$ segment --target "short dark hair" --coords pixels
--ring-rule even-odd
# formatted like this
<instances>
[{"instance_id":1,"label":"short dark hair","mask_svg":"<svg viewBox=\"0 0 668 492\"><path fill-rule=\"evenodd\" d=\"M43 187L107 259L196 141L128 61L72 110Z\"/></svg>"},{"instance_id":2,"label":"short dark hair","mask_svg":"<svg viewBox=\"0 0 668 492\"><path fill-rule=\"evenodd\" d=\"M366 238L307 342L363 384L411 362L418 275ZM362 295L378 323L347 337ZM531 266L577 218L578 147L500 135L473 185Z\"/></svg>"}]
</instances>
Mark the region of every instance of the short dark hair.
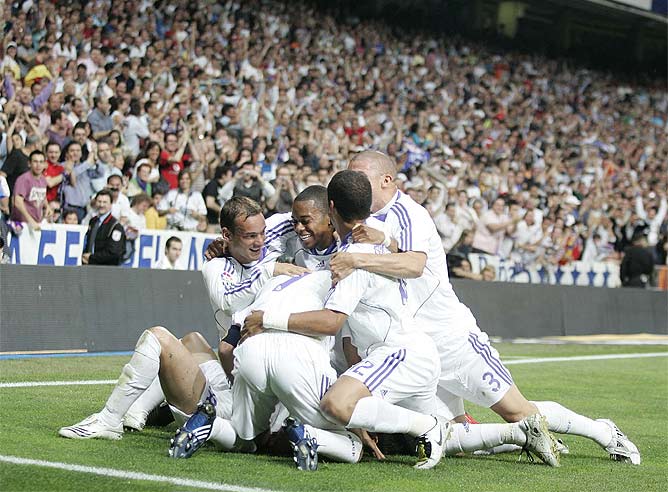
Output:
<instances>
[{"instance_id":1,"label":"short dark hair","mask_svg":"<svg viewBox=\"0 0 668 492\"><path fill-rule=\"evenodd\" d=\"M33 156L38 155L40 155L46 158L44 152L38 149L31 152L29 156L29 160L32 161Z\"/></svg>"},{"instance_id":2,"label":"short dark hair","mask_svg":"<svg viewBox=\"0 0 668 492\"><path fill-rule=\"evenodd\" d=\"M176 236L171 236L166 242L165 247L165 251L169 249L173 242L174 243L182 243L181 239Z\"/></svg>"},{"instance_id":3,"label":"short dark hair","mask_svg":"<svg viewBox=\"0 0 668 492\"><path fill-rule=\"evenodd\" d=\"M329 210L328 191L324 186L318 185L313 185L306 188L295 197L294 202L313 201L315 208L327 216Z\"/></svg>"},{"instance_id":4,"label":"short dark hair","mask_svg":"<svg viewBox=\"0 0 668 492\"><path fill-rule=\"evenodd\" d=\"M151 200L147 193L139 193L132 198L131 202L131 206L135 206L144 202L151 204Z\"/></svg>"},{"instance_id":5,"label":"short dark hair","mask_svg":"<svg viewBox=\"0 0 668 492\"><path fill-rule=\"evenodd\" d=\"M332 201L336 210L343 220L348 221L359 220L363 220L369 217L372 201L372 194L371 185L365 174L357 171L347 170L343 170L334 175L327 188L328 196L328 200Z\"/></svg>"},{"instance_id":6,"label":"short dark hair","mask_svg":"<svg viewBox=\"0 0 668 492\"><path fill-rule=\"evenodd\" d=\"M99 191L98 191L96 195L95 196L96 199L100 197L101 196L108 196L110 200L110 202L113 202L113 197L111 192L107 189L103 189Z\"/></svg>"},{"instance_id":7,"label":"short dark hair","mask_svg":"<svg viewBox=\"0 0 668 492\"><path fill-rule=\"evenodd\" d=\"M242 217L244 221L251 216L262 214L262 207L256 202L248 197L236 196L228 200L221 209L219 222L221 229L226 228L233 232L235 231L235 219L238 217Z\"/></svg>"}]
</instances>

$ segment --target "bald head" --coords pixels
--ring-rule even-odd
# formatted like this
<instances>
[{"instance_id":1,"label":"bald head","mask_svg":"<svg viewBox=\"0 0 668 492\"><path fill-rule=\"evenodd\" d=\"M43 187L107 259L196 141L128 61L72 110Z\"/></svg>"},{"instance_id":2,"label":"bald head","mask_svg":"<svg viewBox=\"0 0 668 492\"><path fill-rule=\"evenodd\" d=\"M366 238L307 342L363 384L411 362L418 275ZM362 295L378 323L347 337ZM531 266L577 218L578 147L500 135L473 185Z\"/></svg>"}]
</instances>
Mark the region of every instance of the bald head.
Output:
<instances>
[{"instance_id":1,"label":"bald head","mask_svg":"<svg viewBox=\"0 0 668 492\"><path fill-rule=\"evenodd\" d=\"M394 181L396 176L396 167L392 159L382 152L368 150L356 154L350 161L347 169L361 172L366 175L371 184L372 192L372 204L371 211L374 213L381 209L393 198L397 191Z\"/></svg>"},{"instance_id":2,"label":"bald head","mask_svg":"<svg viewBox=\"0 0 668 492\"><path fill-rule=\"evenodd\" d=\"M393 179L396 178L396 168L395 164L391 158L382 152L374 150L366 150L354 155L349 164L348 168L354 168L356 164L367 164L370 170L377 172L380 175L390 175Z\"/></svg>"}]
</instances>

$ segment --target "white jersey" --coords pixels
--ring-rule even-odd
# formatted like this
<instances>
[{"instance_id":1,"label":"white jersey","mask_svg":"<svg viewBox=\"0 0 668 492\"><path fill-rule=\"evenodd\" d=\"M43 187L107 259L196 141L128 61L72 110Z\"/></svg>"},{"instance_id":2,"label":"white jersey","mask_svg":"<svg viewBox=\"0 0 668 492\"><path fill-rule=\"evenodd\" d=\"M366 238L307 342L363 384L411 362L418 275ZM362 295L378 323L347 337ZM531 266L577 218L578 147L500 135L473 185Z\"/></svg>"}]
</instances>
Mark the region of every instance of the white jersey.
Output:
<instances>
[{"instance_id":1,"label":"white jersey","mask_svg":"<svg viewBox=\"0 0 668 492\"><path fill-rule=\"evenodd\" d=\"M340 281L330 292L325 302L325 308L347 314L349 334L361 357L365 357L378 347L419 347L432 342L418 331L406 307L408 299L404 281L375 274L357 268L348 276ZM340 250L352 253L363 253L384 254L389 252L384 246L357 243L353 244L350 234L343 241Z\"/></svg>"},{"instance_id":2,"label":"white jersey","mask_svg":"<svg viewBox=\"0 0 668 492\"><path fill-rule=\"evenodd\" d=\"M446 336L450 338L455 337L462 341L466 340L470 330L478 330L476 321L471 312L457 297L449 281L446 257L439 234L427 210L414 201L407 195L398 191L394 198L382 209L375 213L374 217L384 223L385 231L396 240L400 251L417 251L425 253L427 257L425 268L422 277L407 280L409 297L409 307L420 328L435 339Z\"/></svg>"},{"instance_id":3,"label":"white jersey","mask_svg":"<svg viewBox=\"0 0 668 492\"><path fill-rule=\"evenodd\" d=\"M284 274L270 279L262 288L249 310L261 310L266 312L277 311L295 313L322 310L324 305L324 300L331 287L331 273L327 270L308 273L293 277ZM331 336L313 337L321 340L328 349L331 342Z\"/></svg>"}]
</instances>

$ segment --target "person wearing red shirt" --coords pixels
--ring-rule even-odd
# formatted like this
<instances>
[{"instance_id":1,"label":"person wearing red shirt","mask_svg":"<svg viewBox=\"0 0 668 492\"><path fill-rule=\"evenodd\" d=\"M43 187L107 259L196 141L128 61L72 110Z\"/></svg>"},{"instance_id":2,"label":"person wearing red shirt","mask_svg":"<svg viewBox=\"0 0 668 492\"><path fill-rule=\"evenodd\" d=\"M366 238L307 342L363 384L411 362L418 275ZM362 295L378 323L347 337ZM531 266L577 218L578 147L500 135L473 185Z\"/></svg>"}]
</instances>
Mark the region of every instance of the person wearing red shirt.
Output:
<instances>
[{"instance_id":1,"label":"person wearing red shirt","mask_svg":"<svg viewBox=\"0 0 668 492\"><path fill-rule=\"evenodd\" d=\"M43 174L47 182L47 201L50 202L57 199L60 185L62 181L62 175L64 171L64 167L58 162L61 151L60 145L57 143L52 141L47 144L46 149L47 166Z\"/></svg>"},{"instance_id":2,"label":"person wearing red shirt","mask_svg":"<svg viewBox=\"0 0 668 492\"><path fill-rule=\"evenodd\" d=\"M178 178L179 174L182 170L190 165L191 156L185 153L185 149L191 136L186 132L183 137L183 142L179 147L178 136L174 133L168 133L165 137L165 149L161 152L159 160L160 174L169 185L170 190L178 188Z\"/></svg>"}]
</instances>

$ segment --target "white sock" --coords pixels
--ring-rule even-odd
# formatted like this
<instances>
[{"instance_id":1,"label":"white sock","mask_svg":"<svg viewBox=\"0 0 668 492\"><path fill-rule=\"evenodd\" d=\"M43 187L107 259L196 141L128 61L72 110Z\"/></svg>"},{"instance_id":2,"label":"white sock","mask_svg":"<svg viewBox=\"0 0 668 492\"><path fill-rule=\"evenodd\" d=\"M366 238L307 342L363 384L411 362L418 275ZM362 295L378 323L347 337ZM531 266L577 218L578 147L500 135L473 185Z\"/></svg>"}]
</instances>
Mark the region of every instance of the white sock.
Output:
<instances>
[{"instance_id":1,"label":"white sock","mask_svg":"<svg viewBox=\"0 0 668 492\"><path fill-rule=\"evenodd\" d=\"M435 425L435 417L418 413L389 403L374 397L365 397L358 400L349 422L346 426L350 428L359 428L375 432L408 434L414 437L424 434Z\"/></svg>"},{"instance_id":2,"label":"white sock","mask_svg":"<svg viewBox=\"0 0 668 492\"><path fill-rule=\"evenodd\" d=\"M305 424L304 427L311 436L316 438L318 446L318 453L326 457L339 462L350 463L357 463L361 457L363 446L361 441L358 436L351 432L346 430L340 431L334 431L319 429Z\"/></svg>"},{"instance_id":3,"label":"white sock","mask_svg":"<svg viewBox=\"0 0 668 492\"><path fill-rule=\"evenodd\" d=\"M453 455L459 453L486 449L490 449L503 444L514 444L522 447L526 442L526 436L517 423L513 424L463 424L457 423L452 425L452 432L445 444L444 455Z\"/></svg>"},{"instance_id":4,"label":"white sock","mask_svg":"<svg viewBox=\"0 0 668 492\"><path fill-rule=\"evenodd\" d=\"M159 377L155 377L153 381L147 389L139 397L132 405L129 409L127 413L132 415L142 422L145 422L149 413L163 401L165 400L165 396L160 384Z\"/></svg>"},{"instance_id":5,"label":"white sock","mask_svg":"<svg viewBox=\"0 0 668 492\"><path fill-rule=\"evenodd\" d=\"M233 448L237 438L237 435L232 427L231 422L220 417L216 417L213 424L211 433L208 440L214 444L218 449L227 451Z\"/></svg>"},{"instance_id":6,"label":"white sock","mask_svg":"<svg viewBox=\"0 0 668 492\"><path fill-rule=\"evenodd\" d=\"M150 385L157 376L159 372L161 347L159 341L150 331L146 330L139 338L133 355L129 362L124 367L117 383L98 418L111 426L118 426L126 412L135 401Z\"/></svg>"},{"instance_id":7,"label":"white sock","mask_svg":"<svg viewBox=\"0 0 668 492\"><path fill-rule=\"evenodd\" d=\"M551 432L576 435L589 438L597 442L600 446L605 447L609 444L612 439L612 433L610 427L605 423L596 421L585 416L576 413L564 407L558 403L549 401L544 401L540 402L533 402L539 410L547 419L548 428Z\"/></svg>"}]
</instances>

